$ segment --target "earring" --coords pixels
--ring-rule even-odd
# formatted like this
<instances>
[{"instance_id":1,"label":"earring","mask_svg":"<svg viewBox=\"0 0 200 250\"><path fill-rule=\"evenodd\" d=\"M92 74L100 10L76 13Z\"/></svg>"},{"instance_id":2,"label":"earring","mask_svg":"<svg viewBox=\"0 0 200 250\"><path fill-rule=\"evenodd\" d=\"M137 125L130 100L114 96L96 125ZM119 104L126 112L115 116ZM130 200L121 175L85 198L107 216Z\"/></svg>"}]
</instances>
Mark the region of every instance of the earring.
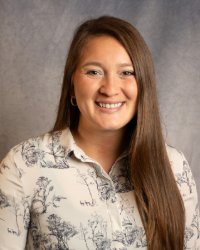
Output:
<instances>
[{"instance_id":1,"label":"earring","mask_svg":"<svg viewBox=\"0 0 200 250\"><path fill-rule=\"evenodd\" d=\"M71 101L70 99L71 102L72 107L73 106L77 106L76 100L75 96L71 96Z\"/></svg>"}]
</instances>

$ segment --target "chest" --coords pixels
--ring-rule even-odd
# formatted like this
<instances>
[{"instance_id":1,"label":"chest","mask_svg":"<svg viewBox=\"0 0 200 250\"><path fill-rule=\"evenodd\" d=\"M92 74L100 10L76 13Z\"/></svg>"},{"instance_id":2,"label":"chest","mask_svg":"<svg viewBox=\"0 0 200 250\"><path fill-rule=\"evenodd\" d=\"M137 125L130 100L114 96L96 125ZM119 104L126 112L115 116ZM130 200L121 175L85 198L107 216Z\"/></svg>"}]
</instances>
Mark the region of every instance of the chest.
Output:
<instances>
[{"instance_id":1,"label":"chest","mask_svg":"<svg viewBox=\"0 0 200 250\"><path fill-rule=\"evenodd\" d=\"M56 172L47 176L41 176L37 178L33 196L30 217L30 224L28 236L28 244L33 244L26 249L81 249L85 250L100 249L108 249L112 250L123 249L146 249L146 238L137 207L133 190L131 190L126 180L121 177L116 176L111 180L96 175L95 171L89 167L86 172L71 168L68 171Z\"/></svg>"}]
</instances>

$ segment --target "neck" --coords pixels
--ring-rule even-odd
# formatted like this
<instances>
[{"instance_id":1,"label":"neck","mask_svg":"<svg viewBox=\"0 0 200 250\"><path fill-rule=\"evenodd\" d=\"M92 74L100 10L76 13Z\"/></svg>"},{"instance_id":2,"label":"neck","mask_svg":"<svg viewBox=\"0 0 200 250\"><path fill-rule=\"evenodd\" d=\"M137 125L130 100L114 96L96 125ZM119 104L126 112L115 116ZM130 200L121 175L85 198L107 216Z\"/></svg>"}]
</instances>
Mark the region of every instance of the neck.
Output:
<instances>
[{"instance_id":1,"label":"neck","mask_svg":"<svg viewBox=\"0 0 200 250\"><path fill-rule=\"evenodd\" d=\"M78 129L77 130L73 132L74 138L78 146L83 149L83 150L88 156L96 161L103 167L106 172L109 172L112 166L118 157L123 151L124 147L122 142L124 137L125 131L125 129L118 131L92 131L85 128L78 127Z\"/></svg>"}]
</instances>

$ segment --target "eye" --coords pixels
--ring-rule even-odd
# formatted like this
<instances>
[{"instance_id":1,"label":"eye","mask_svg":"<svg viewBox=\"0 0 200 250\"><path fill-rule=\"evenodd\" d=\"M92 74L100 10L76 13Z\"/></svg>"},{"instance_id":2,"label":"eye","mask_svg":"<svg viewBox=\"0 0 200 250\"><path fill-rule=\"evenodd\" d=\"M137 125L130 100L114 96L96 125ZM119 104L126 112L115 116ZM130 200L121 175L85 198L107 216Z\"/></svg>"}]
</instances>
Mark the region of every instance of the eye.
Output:
<instances>
[{"instance_id":1,"label":"eye","mask_svg":"<svg viewBox=\"0 0 200 250\"><path fill-rule=\"evenodd\" d=\"M134 76L135 74L133 70L125 70L121 72L121 77L125 77Z\"/></svg>"},{"instance_id":2,"label":"eye","mask_svg":"<svg viewBox=\"0 0 200 250\"><path fill-rule=\"evenodd\" d=\"M85 74L91 77L96 78L101 77L103 74L104 73L99 70L87 70Z\"/></svg>"},{"instance_id":3,"label":"eye","mask_svg":"<svg viewBox=\"0 0 200 250\"><path fill-rule=\"evenodd\" d=\"M98 73L98 71L94 70L88 70L86 73L86 74L91 75L97 75Z\"/></svg>"}]
</instances>

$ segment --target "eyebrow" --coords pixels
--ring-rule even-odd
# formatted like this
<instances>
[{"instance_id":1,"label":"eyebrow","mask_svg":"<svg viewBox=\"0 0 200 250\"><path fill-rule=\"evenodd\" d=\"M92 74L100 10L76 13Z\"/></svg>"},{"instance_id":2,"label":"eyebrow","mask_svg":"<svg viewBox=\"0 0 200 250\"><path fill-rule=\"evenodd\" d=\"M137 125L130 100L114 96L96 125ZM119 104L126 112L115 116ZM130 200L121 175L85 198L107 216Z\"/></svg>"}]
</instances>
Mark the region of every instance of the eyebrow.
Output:
<instances>
[{"instance_id":1,"label":"eyebrow","mask_svg":"<svg viewBox=\"0 0 200 250\"><path fill-rule=\"evenodd\" d=\"M82 65L82 67L84 67L92 65L102 67L104 67L102 63L94 61L90 61L92 62L88 62ZM120 63L116 65L120 67L125 67L129 66L133 67L133 64L131 63Z\"/></svg>"}]
</instances>

